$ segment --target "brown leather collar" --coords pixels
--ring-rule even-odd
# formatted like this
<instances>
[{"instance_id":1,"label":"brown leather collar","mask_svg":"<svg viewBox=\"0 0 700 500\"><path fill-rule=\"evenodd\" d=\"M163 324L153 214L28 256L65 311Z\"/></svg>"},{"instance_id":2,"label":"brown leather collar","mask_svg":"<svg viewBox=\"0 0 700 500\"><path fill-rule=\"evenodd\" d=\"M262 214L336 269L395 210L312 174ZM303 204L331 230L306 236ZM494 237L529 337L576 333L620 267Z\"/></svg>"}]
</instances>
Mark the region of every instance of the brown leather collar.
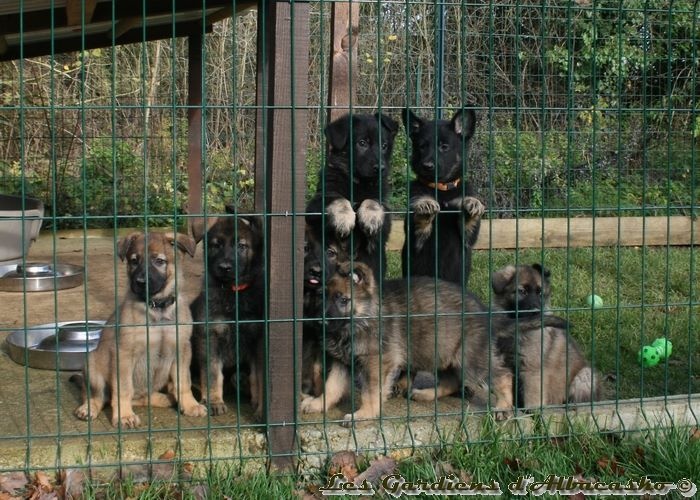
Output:
<instances>
[{"instance_id":1,"label":"brown leather collar","mask_svg":"<svg viewBox=\"0 0 700 500\"><path fill-rule=\"evenodd\" d=\"M435 182L419 177L419 181L426 186L432 189L437 189L440 191L448 191L457 188L461 182L461 178L457 178L450 182L445 183L439 182Z\"/></svg>"}]
</instances>

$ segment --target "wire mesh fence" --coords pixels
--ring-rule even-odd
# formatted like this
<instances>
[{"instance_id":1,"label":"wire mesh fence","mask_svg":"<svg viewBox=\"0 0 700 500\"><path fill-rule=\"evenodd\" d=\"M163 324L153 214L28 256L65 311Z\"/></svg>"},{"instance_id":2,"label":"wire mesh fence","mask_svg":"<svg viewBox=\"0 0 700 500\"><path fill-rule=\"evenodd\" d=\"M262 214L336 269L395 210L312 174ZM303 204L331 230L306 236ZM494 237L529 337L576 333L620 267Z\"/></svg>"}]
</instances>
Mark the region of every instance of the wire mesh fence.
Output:
<instances>
[{"instance_id":1,"label":"wire mesh fence","mask_svg":"<svg viewBox=\"0 0 700 500\"><path fill-rule=\"evenodd\" d=\"M58 277L43 281L53 291L33 293L27 280L14 291L0 291L6 357L0 441L8 452L0 462L1 470L158 464L163 451L173 448L184 462L232 461L245 468L258 466L277 452L318 468L337 449L407 453L456 439L479 441L477 419L499 411L499 368L513 377L512 402L533 412L556 409L562 420L533 430L529 419L508 419L519 436L577 432L572 414L590 414L600 430L616 424L630 431L662 425L698 424L698 188L697 32L700 22L697 2L579 2L353 2L360 19L342 41L352 92L338 107L370 120L370 124L329 120L334 55L334 1L292 2L291 17L280 22L267 7L260 14L244 2L207 2L160 7L98 2L94 14L83 9L71 29L69 15L51 2L21 2L0 12L8 33L0 35L0 193L28 198L1 218L20 229L2 239L28 239L29 199L43 202L42 231L35 245L1 263L6 283L12 273L26 276L34 261L83 267L85 280L81 286L57 291ZM92 355L83 379L58 367L63 322L107 321L102 331L114 332L112 357ZM122 402L73 413L85 397L103 390L91 381L101 375L113 394L131 384L129 358L147 367L136 421ZM203 36L201 72L201 152L192 148L192 36ZM300 86L274 54L286 46L309 57L301 69L305 100L275 101L276 86ZM506 293L526 295L528 285L548 313L528 317L518 304L513 315L544 337L514 333L515 320L507 318ZM133 232L187 232L200 215L209 231L153 254L149 237L141 248ZM361 168L382 169L346 145L363 140L385 147L387 173L378 183ZM586 367L601 389L592 402L572 404L577 363ZM445 178L420 169L440 160L456 130L458 172ZM291 420L278 419L280 378L293 386ZM202 165L203 205L192 207L191 158ZM422 195L442 203L446 191L456 194L427 219L414 190L423 183ZM353 221L339 237L340 213L328 204L348 197ZM267 443L292 428L294 445L281 452ZM284 25L308 25L309 38L282 37ZM337 168L352 179L347 195L336 196ZM427 272L408 272L425 247L430 249ZM375 386L375 363L383 383L377 408L366 401ZM162 380L165 358L190 367ZM469 376L489 383L494 393L481 400ZM161 280L173 288L178 300L158 295ZM434 228L426 247L414 225ZM566 384L561 394L546 396L555 379ZM419 162L420 148L434 143L431 158ZM97 343L77 342L80 360ZM289 314L276 316L276 301L287 301ZM370 190L383 207L361 204ZM440 361L449 349L459 353L460 362ZM30 367L44 350L48 369ZM378 232L385 259L371 249ZM367 236L367 220L384 227ZM70 46L66 30L83 34ZM43 36L48 44L44 50L31 45ZM19 350L35 341L45 348ZM527 266L532 276L507 266ZM474 110L474 134L466 133ZM353 333L339 343L338 330ZM130 307L145 313L122 316ZM447 396L433 401L436 387ZM151 260L146 273L138 260ZM130 332L144 341L130 344ZM278 136L288 137L281 152Z\"/></svg>"}]
</instances>

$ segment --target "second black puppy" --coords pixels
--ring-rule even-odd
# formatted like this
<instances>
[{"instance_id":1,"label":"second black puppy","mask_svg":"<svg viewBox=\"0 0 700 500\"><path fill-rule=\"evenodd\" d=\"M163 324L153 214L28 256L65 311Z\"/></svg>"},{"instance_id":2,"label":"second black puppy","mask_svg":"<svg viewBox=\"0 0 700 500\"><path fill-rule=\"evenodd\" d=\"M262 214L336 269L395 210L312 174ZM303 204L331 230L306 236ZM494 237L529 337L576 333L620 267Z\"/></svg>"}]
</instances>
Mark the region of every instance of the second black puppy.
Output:
<instances>
[{"instance_id":1,"label":"second black puppy","mask_svg":"<svg viewBox=\"0 0 700 500\"><path fill-rule=\"evenodd\" d=\"M412 144L411 166L417 178L410 183L409 191L411 215L406 217L404 245L402 251L402 276L433 276L456 283L467 283L471 265L471 249L478 237L481 217L484 212L484 205L474 197L466 180L466 145L473 135L475 128L475 114L473 110L457 111L451 120L425 120L415 115L409 108L403 114L404 125Z\"/></svg>"},{"instance_id":2,"label":"second black puppy","mask_svg":"<svg viewBox=\"0 0 700 500\"><path fill-rule=\"evenodd\" d=\"M265 289L262 222L258 216L223 216L206 232L205 261L207 268L207 277L204 290L191 305L192 315L195 322L192 338L194 354L200 369L200 385L202 392L202 403L208 405L212 415L224 414L227 410L224 400L224 369L247 365L250 369L250 384L251 402L258 416L262 413L262 367L258 361L257 351L263 334L264 294ZM233 215L234 209L227 206L227 212Z\"/></svg>"},{"instance_id":3,"label":"second black puppy","mask_svg":"<svg viewBox=\"0 0 700 500\"><path fill-rule=\"evenodd\" d=\"M323 229L323 217L319 214L326 213L325 224L342 241L354 234L356 259L369 265L378 279L384 272L386 261L385 245L391 228L391 216L387 212L385 204L390 192L389 173L394 140L399 125L387 115L377 113L373 115L365 114L347 114L333 121L324 129L329 145L329 152L326 166L320 173L316 194L307 206L306 221L316 238L320 239Z\"/></svg>"}]
</instances>

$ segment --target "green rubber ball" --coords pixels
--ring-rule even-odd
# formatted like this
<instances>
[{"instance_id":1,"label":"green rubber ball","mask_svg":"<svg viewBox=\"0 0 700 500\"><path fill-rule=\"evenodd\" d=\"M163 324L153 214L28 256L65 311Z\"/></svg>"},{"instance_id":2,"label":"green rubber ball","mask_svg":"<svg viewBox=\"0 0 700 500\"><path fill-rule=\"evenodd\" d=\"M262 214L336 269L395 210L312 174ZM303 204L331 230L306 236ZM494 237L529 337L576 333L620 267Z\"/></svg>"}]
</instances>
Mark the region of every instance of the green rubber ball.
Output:
<instances>
[{"instance_id":1,"label":"green rubber ball","mask_svg":"<svg viewBox=\"0 0 700 500\"><path fill-rule=\"evenodd\" d=\"M658 338L652 343L652 347L655 347L657 350L661 359L664 359L670 357L672 353L672 343L668 339L662 338Z\"/></svg>"},{"instance_id":2,"label":"green rubber ball","mask_svg":"<svg viewBox=\"0 0 700 500\"><path fill-rule=\"evenodd\" d=\"M659 353L656 347L650 346L645 346L638 352L638 359L641 365L645 367L652 367L657 365L661 360Z\"/></svg>"},{"instance_id":3,"label":"green rubber ball","mask_svg":"<svg viewBox=\"0 0 700 500\"><path fill-rule=\"evenodd\" d=\"M603 306L603 300L599 295L593 294L591 294L587 296L586 301L587 305L595 309L600 308Z\"/></svg>"}]
</instances>

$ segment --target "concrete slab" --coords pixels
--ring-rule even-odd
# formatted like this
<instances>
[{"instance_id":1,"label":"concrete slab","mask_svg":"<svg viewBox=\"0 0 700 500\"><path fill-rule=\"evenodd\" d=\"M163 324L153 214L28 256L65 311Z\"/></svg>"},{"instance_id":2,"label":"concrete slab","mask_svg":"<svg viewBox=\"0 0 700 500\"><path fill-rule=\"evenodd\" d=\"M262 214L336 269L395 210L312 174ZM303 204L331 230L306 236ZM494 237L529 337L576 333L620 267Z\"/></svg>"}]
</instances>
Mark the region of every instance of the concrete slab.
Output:
<instances>
[{"instance_id":1,"label":"concrete slab","mask_svg":"<svg viewBox=\"0 0 700 500\"><path fill-rule=\"evenodd\" d=\"M43 234L30 250L29 260L52 261L82 265L86 270L86 282L83 286L57 292L10 293L0 291L0 363L4 380L0 385L0 470L65 468L81 464L112 469L121 464L147 463L168 450L176 450L180 460L196 463L218 460L240 465L242 469L259 468L267 458L265 428L252 422L249 405L231 403L228 415L203 418L189 418L178 415L174 409L137 409L144 428L118 433L108 421L109 409L91 424L77 420L71 412L79 403L79 389L68 380L73 373L31 369L14 362L8 357L4 340L11 331L44 323L64 321L107 319L115 306L117 291L124 282L124 266L114 255L115 242L111 232L93 231L87 233L72 231L55 235ZM383 406L383 421L361 424L354 430L341 427L338 422L349 409L348 403L326 415L306 416L296 424L291 422L282 425L297 425L300 466L306 469L319 468L330 453L343 450L359 450L372 454L387 454L400 458L421 448L461 439L478 439L484 424L481 414L473 412L457 398L446 398L434 404L408 402L396 397ZM555 409L546 411L550 435L568 433L572 426L588 425L597 430L649 428L658 425L698 425L700 416L700 394L642 401L610 402L569 408L567 412ZM202 282L201 248L194 259L184 259L184 282L179 284L181 292L194 299ZM522 416L503 424L503 428L519 436L533 431L533 417Z\"/></svg>"}]
</instances>

